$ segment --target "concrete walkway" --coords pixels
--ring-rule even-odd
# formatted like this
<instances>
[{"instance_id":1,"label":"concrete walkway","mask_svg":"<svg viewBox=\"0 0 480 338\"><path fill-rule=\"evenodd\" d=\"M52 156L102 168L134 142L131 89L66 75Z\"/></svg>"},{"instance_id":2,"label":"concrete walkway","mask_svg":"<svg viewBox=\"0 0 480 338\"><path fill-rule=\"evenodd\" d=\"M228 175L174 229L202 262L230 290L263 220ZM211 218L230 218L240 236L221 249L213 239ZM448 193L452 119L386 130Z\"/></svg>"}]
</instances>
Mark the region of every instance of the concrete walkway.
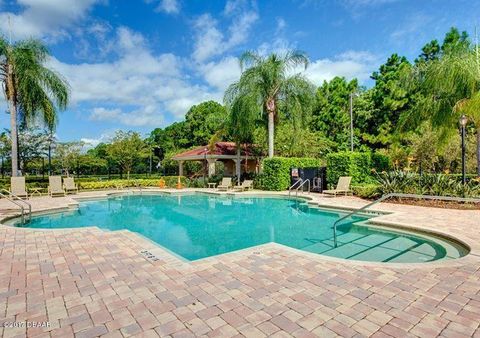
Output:
<instances>
[{"instance_id":1,"label":"concrete walkway","mask_svg":"<svg viewBox=\"0 0 480 338\"><path fill-rule=\"evenodd\" d=\"M198 336L221 337L328 337L332 336L419 337L480 337L479 321L480 315L480 210L465 211L429 208L381 203L375 210L391 213L376 218L375 222L386 224L400 223L405 227L415 227L456 237L473 248L470 254L458 260L417 264L393 264L356 262L336 259L295 250L273 243L189 263L183 262L141 237L128 231L105 232L97 228L54 230L38 230L0 225L0 319L2 336L87 337L103 336L108 337L183 337ZM38 197L31 199L33 211L73 207L79 202L71 197L59 198ZM351 197L324 198L312 194L311 205L354 208L364 205L364 201ZM8 201L0 200L0 218L9 217L14 211ZM105 192L88 192L76 197L105 197ZM155 251L156 262L145 256L145 251Z\"/></svg>"}]
</instances>

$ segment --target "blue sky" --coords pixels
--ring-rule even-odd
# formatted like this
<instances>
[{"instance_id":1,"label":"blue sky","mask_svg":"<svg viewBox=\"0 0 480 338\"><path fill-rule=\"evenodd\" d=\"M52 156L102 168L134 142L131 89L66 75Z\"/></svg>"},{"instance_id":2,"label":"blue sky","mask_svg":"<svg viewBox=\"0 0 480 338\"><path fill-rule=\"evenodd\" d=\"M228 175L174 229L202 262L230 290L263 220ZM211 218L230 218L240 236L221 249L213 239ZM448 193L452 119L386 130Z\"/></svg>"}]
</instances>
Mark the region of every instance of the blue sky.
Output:
<instances>
[{"instance_id":1,"label":"blue sky","mask_svg":"<svg viewBox=\"0 0 480 338\"><path fill-rule=\"evenodd\" d=\"M82 139L93 144L106 140L118 129L138 131L144 135L156 127L162 127L182 119L191 105L210 99L221 102L224 89L238 78L240 72L236 57L249 48L261 53L280 52L290 48L300 49L308 53L312 63L305 74L317 85L337 75L349 78L357 77L363 84L370 85L369 76L389 55L395 52L414 60L423 44L435 38L440 39L452 25L473 35L474 27L480 17L480 1L446 0L185 0L0 0L0 30L5 36L9 33L8 16L11 20L11 31L14 39L33 37L42 39L49 47L53 56L48 65L65 76L71 85L72 101L67 111L61 113L57 133L60 140L65 141ZM8 125L8 116L4 114L0 121L3 128ZM4 110L5 104L0 97L0 108Z\"/></svg>"}]
</instances>

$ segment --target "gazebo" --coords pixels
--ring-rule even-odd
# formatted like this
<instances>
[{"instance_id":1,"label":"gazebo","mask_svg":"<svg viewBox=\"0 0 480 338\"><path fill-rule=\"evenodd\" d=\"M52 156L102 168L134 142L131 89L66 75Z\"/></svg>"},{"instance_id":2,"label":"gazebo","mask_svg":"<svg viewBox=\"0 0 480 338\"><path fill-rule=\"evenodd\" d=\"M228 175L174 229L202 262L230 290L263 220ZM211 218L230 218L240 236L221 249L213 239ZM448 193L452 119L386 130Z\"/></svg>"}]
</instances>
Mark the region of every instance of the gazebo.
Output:
<instances>
[{"instance_id":1,"label":"gazebo","mask_svg":"<svg viewBox=\"0 0 480 338\"><path fill-rule=\"evenodd\" d=\"M250 172L258 172L259 165L258 167L259 158L253 156L251 146L242 145L240 149L240 156L238 156L236 143L232 142L216 142L212 150L207 146L201 146L181 153L174 156L172 159L178 161L179 167L179 175L183 177L183 165L185 161L201 161L205 163L208 168L208 178L215 174L215 163L218 161L224 162L225 176L231 176L235 175L239 177L241 173Z\"/></svg>"}]
</instances>

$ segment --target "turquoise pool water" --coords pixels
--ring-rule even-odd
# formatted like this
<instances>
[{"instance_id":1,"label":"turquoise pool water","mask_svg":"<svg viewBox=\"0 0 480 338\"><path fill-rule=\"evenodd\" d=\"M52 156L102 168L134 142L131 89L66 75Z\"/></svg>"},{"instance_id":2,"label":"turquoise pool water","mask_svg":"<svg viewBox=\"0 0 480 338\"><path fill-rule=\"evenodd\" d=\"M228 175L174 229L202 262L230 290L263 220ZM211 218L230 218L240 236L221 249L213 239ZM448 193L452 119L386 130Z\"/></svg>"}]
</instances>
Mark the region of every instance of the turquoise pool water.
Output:
<instances>
[{"instance_id":1,"label":"turquoise pool water","mask_svg":"<svg viewBox=\"0 0 480 338\"><path fill-rule=\"evenodd\" d=\"M361 224L367 217L357 217L337 228L337 247L334 247L332 225L343 213L335 211L310 208L304 203L293 200L277 198L242 198L211 196L199 194L178 196L172 195L128 195L93 201L81 202L78 210L69 212L34 217L27 227L34 228L69 228L93 226L109 230L119 230L126 229L139 233L187 260L195 260L270 242L274 242L306 251L341 258L368 261L395 262L422 262L435 260L456 258L466 254L466 250L453 242L434 237L428 237L405 233L389 231Z\"/></svg>"}]
</instances>

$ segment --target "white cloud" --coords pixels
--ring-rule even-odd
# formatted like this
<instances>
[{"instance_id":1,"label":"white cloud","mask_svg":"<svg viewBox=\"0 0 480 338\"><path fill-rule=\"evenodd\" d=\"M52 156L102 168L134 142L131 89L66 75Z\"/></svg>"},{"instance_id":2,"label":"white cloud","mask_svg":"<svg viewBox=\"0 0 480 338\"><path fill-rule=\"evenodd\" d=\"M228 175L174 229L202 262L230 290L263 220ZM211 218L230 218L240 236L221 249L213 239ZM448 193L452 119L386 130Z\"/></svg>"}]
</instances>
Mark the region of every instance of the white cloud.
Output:
<instances>
[{"instance_id":1,"label":"white cloud","mask_svg":"<svg viewBox=\"0 0 480 338\"><path fill-rule=\"evenodd\" d=\"M239 63L237 58L230 56L224 58L218 62L210 62L200 67L202 73L204 78L208 84L216 88L221 92L222 92L233 82L238 80L241 74Z\"/></svg>"},{"instance_id":2,"label":"white cloud","mask_svg":"<svg viewBox=\"0 0 480 338\"><path fill-rule=\"evenodd\" d=\"M111 131L106 131L101 134L98 138L82 138L79 140L85 144L85 148L90 149L95 147L100 143L106 143L110 141L114 136L117 130L109 130Z\"/></svg>"},{"instance_id":3,"label":"white cloud","mask_svg":"<svg viewBox=\"0 0 480 338\"><path fill-rule=\"evenodd\" d=\"M265 56L271 53L281 54L285 54L288 50L296 49L296 46L292 44L286 39L281 36L277 35L269 42L265 42L260 45L257 49L257 52L261 55Z\"/></svg>"},{"instance_id":4,"label":"white cloud","mask_svg":"<svg viewBox=\"0 0 480 338\"><path fill-rule=\"evenodd\" d=\"M373 70L377 68L379 61L378 57L368 52L348 51L332 59L319 59L311 62L305 73L310 80L317 85L321 85L325 81L331 80L333 77L338 76L350 79L356 78L361 82L366 81L369 77Z\"/></svg>"},{"instance_id":5,"label":"white cloud","mask_svg":"<svg viewBox=\"0 0 480 338\"><path fill-rule=\"evenodd\" d=\"M8 12L0 13L0 30L5 33L9 32L11 27L13 38L20 39L31 37L48 38L46 39L56 40L69 35L68 30L80 21L85 18L92 6L97 3L103 2L106 0L17 0L18 5L22 6L22 10L19 14ZM11 24L10 26L8 20L10 16Z\"/></svg>"},{"instance_id":6,"label":"white cloud","mask_svg":"<svg viewBox=\"0 0 480 338\"><path fill-rule=\"evenodd\" d=\"M90 115L90 119L98 121L113 120L117 118L121 115L122 111L118 108L112 109L107 109L102 107L98 107L93 109L93 113Z\"/></svg>"},{"instance_id":7,"label":"white cloud","mask_svg":"<svg viewBox=\"0 0 480 338\"><path fill-rule=\"evenodd\" d=\"M157 12L163 12L169 14L177 14L180 12L181 6L179 0L144 0L148 3L158 3L158 4L155 8L156 13Z\"/></svg>"},{"instance_id":8,"label":"white cloud","mask_svg":"<svg viewBox=\"0 0 480 338\"><path fill-rule=\"evenodd\" d=\"M49 66L65 76L72 88L72 106L82 103L93 107L88 118L97 121L108 121L120 123L129 126L163 125L167 119L178 119L182 118L190 106L204 100L222 98L217 91L212 91L210 87L191 83L185 75L184 62L176 56L168 53L155 55L150 51L143 36L124 27L117 29L116 37L113 42L117 49L118 55L117 60L110 62L71 64L64 63L54 58L49 61Z\"/></svg>"},{"instance_id":9,"label":"white cloud","mask_svg":"<svg viewBox=\"0 0 480 338\"><path fill-rule=\"evenodd\" d=\"M286 28L287 24L285 20L286 19L284 19L280 17L281 18L277 18L276 23L277 21L277 32L284 30Z\"/></svg>"},{"instance_id":10,"label":"white cloud","mask_svg":"<svg viewBox=\"0 0 480 338\"><path fill-rule=\"evenodd\" d=\"M89 117L90 120L95 121L115 121L122 124L135 127L149 125L162 125L164 121L160 111L156 110L159 108L155 105L146 105L130 111L124 111L119 108L109 109L102 107L95 107Z\"/></svg>"},{"instance_id":11,"label":"white cloud","mask_svg":"<svg viewBox=\"0 0 480 338\"><path fill-rule=\"evenodd\" d=\"M170 14L174 14L179 13L180 9L180 5L178 1L176 0L162 0L160 4L157 8L157 10L160 10Z\"/></svg>"},{"instance_id":12,"label":"white cloud","mask_svg":"<svg viewBox=\"0 0 480 338\"><path fill-rule=\"evenodd\" d=\"M413 42L416 46L416 41L424 39L419 39L419 34L425 35L425 27L432 22L433 18L423 13L415 13L407 18L401 25L390 34L390 37L393 42L403 44L408 40L409 44Z\"/></svg>"},{"instance_id":13,"label":"white cloud","mask_svg":"<svg viewBox=\"0 0 480 338\"><path fill-rule=\"evenodd\" d=\"M196 40L193 54L193 58L198 61L203 61L214 55L222 53L224 49L223 45L222 47L224 36L217 27L217 23L210 14L204 14L198 18L195 22L194 27L197 32L197 36Z\"/></svg>"},{"instance_id":14,"label":"white cloud","mask_svg":"<svg viewBox=\"0 0 480 338\"><path fill-rule=\"evenodd\" d=\"M196 32L193 55L194 60L201 63L206 61L214 56L221 55L227 51L246 42L251 29L253 25L258 19L258 13L256 9L243 6L244 1L229 1L226 6L224 12L227 17L232 20L230 25L227 30L229 34L225 34L218 28L219 22L209 14L204 14L197 18L194 23L194 28Z\"/></svg>"},{"instance_id":15,"label":"white cloud","mask_svg":"<svg viewBox=\"0 0 480 338\"><path fill-rule=\"evenodd\" d=\"M93 21L83 30L77 30L75 36L76 41L74 51L74 55L81 60L88 60L91 62L104 59L110 54L115 51L114 39L110 38L113 30L112 26L107 22L101 21Z\"/></svg>"},{"instance_id":16,"label":"white cloud","mask_svg":"<svg viewBox=\"0 0 480 338\"><path fill-rule=\"evenodd\" d=\"M342 0L343 3L347 6L354 6L358 7L365 6L376 6L397 2L402 0Z\"/></svg>"}]
</instances>

